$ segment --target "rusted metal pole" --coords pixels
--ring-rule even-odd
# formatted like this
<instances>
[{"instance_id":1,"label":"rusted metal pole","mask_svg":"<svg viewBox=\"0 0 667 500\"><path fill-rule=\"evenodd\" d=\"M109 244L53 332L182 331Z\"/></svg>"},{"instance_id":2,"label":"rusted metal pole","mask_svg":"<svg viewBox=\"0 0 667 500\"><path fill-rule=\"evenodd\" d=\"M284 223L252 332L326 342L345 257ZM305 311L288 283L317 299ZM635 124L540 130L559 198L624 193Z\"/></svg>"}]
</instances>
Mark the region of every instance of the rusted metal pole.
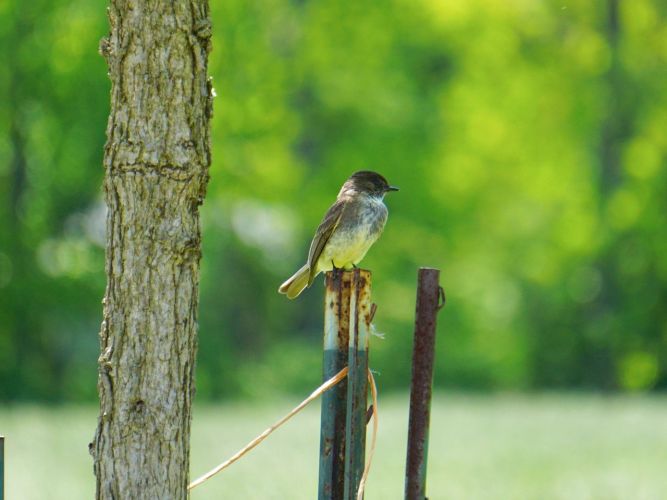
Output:
<instances>
[{"instance_id":1,"label":"rusted metal pole","mask_svg":"<svg viewBox=\"0 0 667 500\"><path fill-rule=\"evenodd\" d=\"M318 500L337 500L344 497L344 472L347 384L341 383L322 395ZM352 273L345 273L341 269L326 273L325 282L326 286L325 299L324 334L323 378L326 382L348 364L348 357L350 304L350 296L352 285Z\"/></svg>"},{"instance_id":2,"label":"rusted metal pole","mask_svg":"<svg viewBox=\"0 0 667 500\"><path fill-rule=\"evenodd\" d=\"M370 298L371 272L364 270L356 269L352 271L336 270L326 273L323 379L328 380L346 366L349 367L347 383L338 385L324 394L322 399L319 482L318 500L340 500L355 499L364 468L368 382L367 383L368 349L372 309Z\"/></svg>"},{"instance_id":3,"label":"rusted metal pole","mask_svg":"<svg viewBox=\"0 0 667 500\"><path fill-rule=\"evenodd\" d=\"M4 500L4 436L0 436L0 500Z\"/></svg>"},{"instance_id":4,"label":"rusted metal pole","mask_svg":"<svg viewBox=\"0 0 667 500\"><path fill-rule=\"evenodd\" d=\"M365 461L365 446L366 438L368 382L368 351L372 310L370 297L371 281L371 272L354 268L350 300L348 374L347 397L345 473L345 500L355 500L364 469Z\"/></svg>"},{"instance_id":5,"label":"rusted metal pole","mask_svg":"<svg viewBox=\"0 0 667 500\"><path fill-rule=\"evenodd\" d=\"M429 426L433 373L436 325L437 312L444 306L444 290L439 285L439 269L419 268L418 280L411 387L406 469L405 500L425 500Z\"/></svg>"}]
</instances>

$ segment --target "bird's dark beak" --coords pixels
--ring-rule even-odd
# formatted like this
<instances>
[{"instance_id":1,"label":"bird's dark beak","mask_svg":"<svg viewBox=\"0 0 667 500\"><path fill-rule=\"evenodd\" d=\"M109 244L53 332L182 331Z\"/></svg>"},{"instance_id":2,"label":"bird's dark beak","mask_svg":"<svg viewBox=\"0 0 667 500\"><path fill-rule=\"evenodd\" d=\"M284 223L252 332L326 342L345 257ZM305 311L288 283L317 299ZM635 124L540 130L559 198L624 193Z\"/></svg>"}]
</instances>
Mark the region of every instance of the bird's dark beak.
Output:
<instances>
[{"instance_id":1,"label":"bird's dark beak","mask_svg":"<svg viewBox=\"0 0 667 500\"><path fill-rule=\"evenodd\" d=\"M399 188L395 186L388 186L386 189L387 192L392 191L399 191Z\"/></svg>"}]
</instances>

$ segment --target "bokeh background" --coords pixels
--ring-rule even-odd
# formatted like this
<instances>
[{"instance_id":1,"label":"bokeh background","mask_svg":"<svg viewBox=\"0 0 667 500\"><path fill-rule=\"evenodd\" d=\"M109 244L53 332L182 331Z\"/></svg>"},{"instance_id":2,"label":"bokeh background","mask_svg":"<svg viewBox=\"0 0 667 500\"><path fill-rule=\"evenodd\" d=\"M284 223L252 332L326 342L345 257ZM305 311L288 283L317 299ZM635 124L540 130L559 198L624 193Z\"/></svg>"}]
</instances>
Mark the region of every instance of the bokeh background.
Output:
<instances>
[{"instance_id":1,"label":"bokeh background","mask_svg":"<svg viewBox=\"0 0 667 500\"><path fill-rule=\"evenodd\" d=\"M202 218L204 240L197 387L199 401L259 397L279 393L302 394L320 380L323 287L320 280L294 303L275 293L279 284L304 262L312 233L346 177L356 169L377 169L402 190L387 197L391 216L384 234L362 264L372 270L377 327L385 339L373 338L371 358L382 391L405 390L408 383L417 268L423 266L440 267L449 302L439 319L436 386L478 391L564 389L616 391L659 391L667 388L667 3L657 0L558 0L384 1L212 0L213 40L210 69L217 95L212 130L213 165ZM103 4L90 0L0 1L0 96L0 401L95 402L96 363L104 277L104 205L100 186L110 83L96 46L108 29Z\"/></svg>"},{"instance_id":2,"label":"bokeh background","mask_svg":"<svg viewBox=\"0 0 667 500\"><path fill-rule=\"evenodd\" d=\"M362 264L373 271L373 298L379 307L370 358L380 390L380 434L366 497L381 500L401 497L417 267L438 266L449 302L440 315L427 489L432 499L651 500L667 499L667 397L667 3L662 0L210 0L214 27L210 69L217 95L212 130L213 161L208 194L202 209L203 245L199 346L192 442L193 479L236 451L320 383L323 300L322 278L293 303L275 292L279 284L304 262L311 236L344 179L357 169L377 169L402 190L387 197L391 217L384 234ZM0 434L6 435L7 496L27 500L92 498L95 484L87 445L95 429L98 335L104 286L104 219L102 154L111 87L97 43L108 32L104 2L89 0L0 0ZM192 498L309 499L316 492L319 409L314 405L238 464L194 493Z\"/></svg>"}]
</instances>

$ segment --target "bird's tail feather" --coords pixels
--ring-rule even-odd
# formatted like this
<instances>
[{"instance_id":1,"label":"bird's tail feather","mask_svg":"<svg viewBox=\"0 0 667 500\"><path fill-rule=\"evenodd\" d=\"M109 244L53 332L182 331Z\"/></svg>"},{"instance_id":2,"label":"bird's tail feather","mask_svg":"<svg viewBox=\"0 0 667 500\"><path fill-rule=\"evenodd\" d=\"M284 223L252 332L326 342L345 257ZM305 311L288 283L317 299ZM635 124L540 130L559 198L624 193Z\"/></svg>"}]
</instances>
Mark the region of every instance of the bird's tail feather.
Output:
<instances>
[{"instance_id":1,"label":"bird's tail feather","mask_svg":"<svg viewBox=\"0 0 667 500\"><path fill-rule=\"evenodd\" d=\"M280 293L286 294L289 299L294 299L309 285L310 269L307 263L291 277L282 284L279 289Z\"/></svg>"}]
</instances>

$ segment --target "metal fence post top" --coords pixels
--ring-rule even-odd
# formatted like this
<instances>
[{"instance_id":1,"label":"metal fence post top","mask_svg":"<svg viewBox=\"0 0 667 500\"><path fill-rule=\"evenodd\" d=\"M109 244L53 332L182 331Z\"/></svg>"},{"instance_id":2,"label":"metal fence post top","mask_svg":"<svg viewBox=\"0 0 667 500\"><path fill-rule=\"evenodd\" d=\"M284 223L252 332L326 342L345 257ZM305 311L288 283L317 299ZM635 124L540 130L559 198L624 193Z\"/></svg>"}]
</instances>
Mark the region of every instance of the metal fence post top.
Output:
<instances>
[{"instance_id":1,"label":"metal fence post top","mask_svg":"<svg viewBox=\"0 0 667 500\"><path fill-rule=\"evenodd\" d=\"M343 282L351 282L357 276L363 277L365 279L369 280L372 275L372 271L365 269L360 268L356 268L349 270L341 269L337 269L326 271L325 275L326 279L326 283L328 287L329 281L335 281L339 280Z\"/></svg>"}]
</instances>

